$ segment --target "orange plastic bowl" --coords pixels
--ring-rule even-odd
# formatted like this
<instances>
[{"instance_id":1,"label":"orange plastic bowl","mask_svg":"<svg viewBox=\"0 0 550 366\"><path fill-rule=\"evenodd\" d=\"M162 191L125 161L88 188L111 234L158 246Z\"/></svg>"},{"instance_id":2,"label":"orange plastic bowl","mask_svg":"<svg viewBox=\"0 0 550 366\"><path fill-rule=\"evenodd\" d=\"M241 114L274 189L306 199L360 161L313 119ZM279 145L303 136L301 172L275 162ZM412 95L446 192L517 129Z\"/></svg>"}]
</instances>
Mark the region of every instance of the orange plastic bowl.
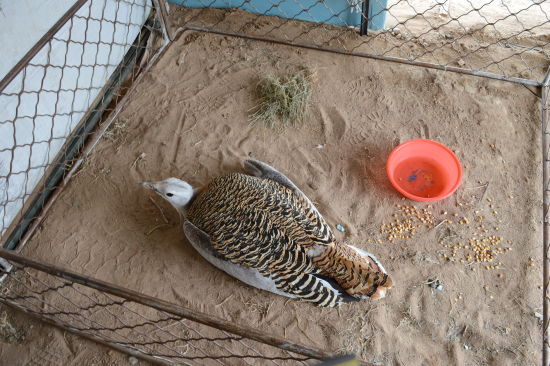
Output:
<instances>
[{"instance_id":1,"label":"orange plastic bowl","mask_svg":"<svg viewBox=\"0 0 550 366\"><path fill-rule=\"evenodd\" d=\"M431 140L423 139L416 139L402 143L391 152L386 165L387 174L392 185L407 198L417 201L436 201L446 198L455 192L460 184L462 176L462 168L459 160L451 150L442 144Z\"/></svg>"}]
</instances>

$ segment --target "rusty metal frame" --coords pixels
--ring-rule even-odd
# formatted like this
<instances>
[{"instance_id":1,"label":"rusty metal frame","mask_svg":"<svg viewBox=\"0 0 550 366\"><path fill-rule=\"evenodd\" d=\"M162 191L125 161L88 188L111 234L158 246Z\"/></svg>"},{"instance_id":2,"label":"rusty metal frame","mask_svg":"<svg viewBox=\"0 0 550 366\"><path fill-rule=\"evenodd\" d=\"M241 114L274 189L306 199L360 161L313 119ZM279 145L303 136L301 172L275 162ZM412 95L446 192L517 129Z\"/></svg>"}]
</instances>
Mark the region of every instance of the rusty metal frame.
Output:
<instances>
[{"instance_id":1,"label":"rusty metal frame","mask_svg":"<svg viewBox=\"0 0 550 366\"><path fill-rule=\"evenodd\" d=\"M166 0L153 0L154 5L156 9L159 14L159 19L161 23L161 27L165 43L166 45L175 39L172 36L168 21L167 4Z\"/></svg>"}]
</instances>

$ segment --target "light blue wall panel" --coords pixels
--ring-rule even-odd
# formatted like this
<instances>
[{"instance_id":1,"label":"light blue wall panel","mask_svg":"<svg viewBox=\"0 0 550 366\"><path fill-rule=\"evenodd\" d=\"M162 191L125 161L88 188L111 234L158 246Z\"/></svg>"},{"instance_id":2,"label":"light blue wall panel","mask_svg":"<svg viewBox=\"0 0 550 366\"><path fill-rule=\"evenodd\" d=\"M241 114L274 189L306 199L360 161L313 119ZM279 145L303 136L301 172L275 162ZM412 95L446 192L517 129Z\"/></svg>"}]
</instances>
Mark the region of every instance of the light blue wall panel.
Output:
<instances>
[{"instance_id":1,"label":"light blue wall panel","mask_svg":"<svg viewBox=\"0 0 550 366\"><path fill-rule=\"evenodd\" d=\"M361 2L345 0L170 0L170 2L186 7L195 8L239 8L254 13L284 18L344 26L359 26L360 22ZM374 30L379 30L384 28L386 17L387 0L371 0L371 7L369 13L370 17L375 16L369 23L369 29ZM354 6L349 4L358 3Z\"/></svg>"}]
</instances>

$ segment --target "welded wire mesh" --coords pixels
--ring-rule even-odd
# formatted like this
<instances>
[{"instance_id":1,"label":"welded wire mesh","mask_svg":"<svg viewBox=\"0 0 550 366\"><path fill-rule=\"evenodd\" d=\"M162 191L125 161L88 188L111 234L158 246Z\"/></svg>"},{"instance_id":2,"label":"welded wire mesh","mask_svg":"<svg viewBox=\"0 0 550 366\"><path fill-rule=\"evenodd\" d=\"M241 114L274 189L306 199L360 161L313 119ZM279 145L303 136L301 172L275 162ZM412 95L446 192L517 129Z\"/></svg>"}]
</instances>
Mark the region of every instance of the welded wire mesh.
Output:
<instances>
[{"instance_id":1,"label":"welded wire mesh","mask_svg":"<svg viewBox=\"0 0 550 366\"><path fill-rule=\"evenodd\" d=\"M0 302L73 332L100 342L108 344L128 353L159 363L167 364L212 365L249 365L264 364L283 365L310 364L316 359L250 339L242 333L238 334L191 320L178 314L176 305L157 302L135 293L128 297L124 294L114 295L110 292L119 289L115 286L106 286L90 278L86 278L84 283L78 283L72 280L69 273L43 264L54 271L49 273L11 257L9 264L4 263L0 266L3 279L0 289ZM286 340L286 347L295 346L301 349L307 349ZM160 304L175 310L167 311L159 309Z\"/></svg>"},{"instance_id":2,"label":"welded wire mesh","mask_svg":"<svg viewBox=\"0 0 550 366\"><path fill-rule=\"evenodd\" d=\"M160 44L158 34L159 22L155 20L153 8L150 0L80 0L75 3L51 30L0 82L0 235L5 243L11 231L11 246L21 238L25 229L38 214L45 203L45 199L62 181L63 176L96 126L120 101ZM38 200L26 217L22 215L34 199Z\"/></svg>"},{"instance_id":3,"label":"welded wire mesh","mask_svg":"<svg viewBox=\"0 0 550 366\"><path fill-rule=\"evenodd\" d=\"M550 47L550 1L535 0L318 0L175 0L180 6L173 11L183 15L177 19L179 26L218 32L229 32L240 35L259 37L296 45L306 45L360 55L372 56L402 62L505 79L517 79L526 84L540 84L549 63Z\"/></svg>"}]
</instances>

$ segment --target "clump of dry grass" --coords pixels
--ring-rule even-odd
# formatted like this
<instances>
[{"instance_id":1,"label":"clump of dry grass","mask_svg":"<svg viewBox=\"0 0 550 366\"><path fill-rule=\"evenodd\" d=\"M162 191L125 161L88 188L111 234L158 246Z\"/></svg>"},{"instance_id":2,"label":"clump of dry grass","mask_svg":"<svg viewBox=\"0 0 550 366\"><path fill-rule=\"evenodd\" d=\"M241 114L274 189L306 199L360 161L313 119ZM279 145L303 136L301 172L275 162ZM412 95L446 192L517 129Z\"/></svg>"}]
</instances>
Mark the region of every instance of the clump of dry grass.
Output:
<instances>
[{"instance_id":1,"label":"clump of dry grass","mask_svg":"<svg viewBox=\"0 0 550 366\"><path fill-rule=\"evenodd\" d=\"M127 129L127 125L125 121L119 120L115 120L104 133L103 136L110 141L115 144L120 145L124 144L126 141Z\"/></svg>"},{"instance_id":2,"label":"clump of dry grass","mask_svg":"<svg viewBox=\"0 0 550 366\"><path fill-rule=\"evenodd\" d=\"M309 99L312 92L312 84L314 80L314 71L307 69L303 69L297 72L287 74L282 76L268 75L263 78L258 84L257 89L258 94L261 101L256 112L251 117L251 123L263 122L267 127L279 132L290 126L295 126L303 121L306 114Z\"/></svg>"}]
</instances>

